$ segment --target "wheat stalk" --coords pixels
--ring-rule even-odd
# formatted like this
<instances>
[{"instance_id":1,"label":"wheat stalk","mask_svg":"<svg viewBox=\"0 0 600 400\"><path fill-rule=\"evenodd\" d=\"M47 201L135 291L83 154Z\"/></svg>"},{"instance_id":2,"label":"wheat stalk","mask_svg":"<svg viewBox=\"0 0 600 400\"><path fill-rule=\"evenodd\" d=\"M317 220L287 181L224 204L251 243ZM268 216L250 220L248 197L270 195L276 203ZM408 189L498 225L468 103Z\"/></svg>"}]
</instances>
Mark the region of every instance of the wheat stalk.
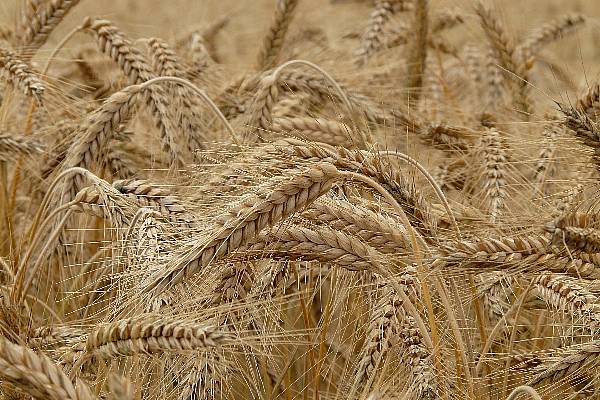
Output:
<instances>
[{"instance_id":1,"label":"wheat stalk","mask_svg":"<svg viewBox=\"0 0 600 400\"><path fill-rule=\"evenodd\" d=\"M415 17L412 29L415 34L414 41L407 60L408 67L406 77L406 87L409 91L409 101L414 102L418 101L423 81L423 77L425 72L427 57L427 44L429 32L428 0L415 0Z\"/></svg>"}]
</instances>

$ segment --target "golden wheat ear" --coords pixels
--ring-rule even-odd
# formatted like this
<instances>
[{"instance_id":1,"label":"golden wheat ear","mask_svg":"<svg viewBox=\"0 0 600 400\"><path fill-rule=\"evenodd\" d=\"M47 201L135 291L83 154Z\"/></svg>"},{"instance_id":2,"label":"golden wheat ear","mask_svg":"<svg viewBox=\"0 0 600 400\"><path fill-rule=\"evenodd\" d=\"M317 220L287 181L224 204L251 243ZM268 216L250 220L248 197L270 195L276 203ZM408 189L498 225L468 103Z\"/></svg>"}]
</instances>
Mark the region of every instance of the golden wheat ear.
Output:
<instances>
[{"instance_id":1,"label":"golden wheat ear","mask_svg":"<svg viewBox=\"0 0 600 400\"><path fill-rule=\"evenodd\" d=\"M45 91L45 86L33 71L31 67L25 62L18 58L18 56L10 50L0 47L0 73L4 79L27 96L36 100L40 103L42 102L42 98Z\"/></svg>"},{"instance_id":2,"label":"golden wheat ear","mask_svg":"<svg viewBox=\"0 0 600 400\"><path fill-rule=\"evenodd\" d=\"M37 399L63 400L67 399L76 400L91 400L95 398L91 393L83 381L78 383L77 388L59 366L43 355L35 353L28 348L11 343L4 339L0 340L0 371L3 381L8 382Z\"/></svg>"},{"instance_id":3,"label":"golden wheat ear","mask_svg":"<svg viewBox=\"0 0 600 400\"><path fill-rule=\"evenodd\" d=\"M25 48L26 53L31 54L36 51L45 44L49 36L68 14L81 0L51 0L44 3L40 4L25 22L24 28L24 32L19 43Z\"/></svg>"},{"instance_id":4,"label":"golden wheat ear","mask_svg":"<svg viewBox=\"0 0 600 400\"><path fill-rule=\"evenodd\" d=\"M259 52L257 65L259 70L266 70L273 67L279 63L278 57L283 46L286 35L293 18L295 10L300 0L277 0L276 8L270 28L264 38L262 47Z\"/></svg>"}]
</instances>

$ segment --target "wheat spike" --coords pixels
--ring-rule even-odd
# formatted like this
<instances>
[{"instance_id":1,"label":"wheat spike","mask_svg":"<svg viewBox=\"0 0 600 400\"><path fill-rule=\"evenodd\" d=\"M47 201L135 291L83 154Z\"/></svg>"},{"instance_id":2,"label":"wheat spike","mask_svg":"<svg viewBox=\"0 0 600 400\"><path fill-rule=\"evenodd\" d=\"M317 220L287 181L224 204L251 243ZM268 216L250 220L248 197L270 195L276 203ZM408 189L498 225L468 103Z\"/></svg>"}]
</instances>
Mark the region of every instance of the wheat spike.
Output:
<instances>
[{"instance_id":1,"label":"wheat spike","mask_svg":"<svg viewBox=\"0 0 600 400\"><path fill-rule=\"evenodd\" d=\"M0 342L0 374L3 380L11 383L32 396L38 399L64 400L66 399L79 400L90 400L94 397L88 396L83 390L77 390L71 381L59 367L55 364L46 356L37 354L25 347L13 344L2 338Z\"/></svg>"},{"instance_id":2,"label":"wheat spike","mask_svg":"<svg viewBox=\"0 0 600 400\"><path fill-rule=\"evenodd\" d=\"M111 58L122 70L127 77L130 84L140 84L156 77L149 63L138 48L133 46L121 31L109 21L100 19L91 19L87 18L84 22L83 26L94 35L100 50ZM153 85L147 88L146 102L154 119L155 124L159 129L162 145L171 157L171 162L175 164L183 164L182 156L177 144L175 131L170 114L167 107L168 99L164 90L159 86Z\"/></svg>"},{"instance_id":3,"label":"wheat spike","mask_svg":"<svg viewBox=\"0 0 600 400\"><path fill-rule=\"evenodd\" d=\"M150 354L166 352L176 352L206 349L226 344L232 340L212 326L180 320L171 320L149 315L141 315L134 318L119 320L109 324L98 327L90 333L86 342L84 358L92 356L102 359L108 359L121 356L130 356L136 354Z\"/></svg>"},{"instance_id":4,"label":"wheat spike","mask_svg":"<svg viewBox=\"0 0 600 400\"><path fill-rule=\"evenodd\" d=\"M50 0L41 5L28 20L25 28L25 32L21 40L23 46L30 50L36 50L43 46L52 32L60 23L70 11L74 7L81 1L79 0Z\"/></svg>"},{"instance_id":5,"label":"wheat spike","mask_svg":"<svg viewBox=\"0 0 600 400\"><path fill-rule=\"evenodd\" d=\"M339 174L336 168L330 164L320 162L309 169L296 174L289 174L292 179L272 188L268 188L259 195L253 195L243 198L242 202L235 205L217 218L210 234L199 238L193 246L185 251L174 266L163 272L148 286L147 290L155 290L157 295L163 292L167 285L177 284L209 264L230 253L252 239L265 228L285 219L295 212L302 210L318 197L328 192Z\"/></svg>"},{"instance_id":6,"label":"wheat spike","mask_svg":"<svg viewBox=\"0 0 600 400\"><path fill-rule=\"evenodd\" d=\"M45 91L45 86L39 78L34 73L31 67L23 61L19 59L17 55L11 51L4 48L0 47L0 74L15 87L22 91L25 95L33 98L41 103L43 95Z\"/></svg>"},{"instance_id":7,"label":"wheat spike","mask_svg":"<svg viewBox=\"0 0 600 400\"><path fill-rule=\"evenodd\" d=\"M263 70L271 68L279 63L278 57L284 42L288 30L294 15L295 10L300 0L277 0L276 8L271 25L263 41L258 57L258 69Z\"/></svg>"}]
</instances>

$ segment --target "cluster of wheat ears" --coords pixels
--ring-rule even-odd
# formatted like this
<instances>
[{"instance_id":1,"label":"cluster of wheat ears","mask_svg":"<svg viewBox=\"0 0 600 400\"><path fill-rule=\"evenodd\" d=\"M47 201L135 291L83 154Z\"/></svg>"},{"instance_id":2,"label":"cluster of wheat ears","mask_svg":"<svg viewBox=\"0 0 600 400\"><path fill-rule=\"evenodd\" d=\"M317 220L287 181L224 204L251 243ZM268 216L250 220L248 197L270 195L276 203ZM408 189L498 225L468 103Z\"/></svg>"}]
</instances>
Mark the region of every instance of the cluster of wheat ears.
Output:
<instances>
[{"instance_id":1,"label":"cluster of wheat ears","mask_svg":"<svg viewBox=\"0 0 600 400\"><path fill-rule=\"evenodd\" d=\"M79 0L24 0L15 27L0 26L0 396L4 399L403 399L600 399L600 382L595 370L600 362L600 211L596 205L600 160L600 90L597 82L577 83L545 47L575 32L580 41L589 40L585 28L598 23L586 15L566 14L517 36L492 3L475 2L464 10L438 9L424 0L377 0L353 32L339 32L343 47L330 45L323 31L304 26L298 0L274 0L271 22L256 49L256 62L237 77L225 71L218 36L226 35L231 16L173 38L131 38L110 20L88 16L79 24L67 16L72 9L85 9ZM69 34L47 41L59 24L76 26ZM472 41L451 34L468 23ZM548 86L568 96L546 94Z\"/></svg>"}]
</instances>

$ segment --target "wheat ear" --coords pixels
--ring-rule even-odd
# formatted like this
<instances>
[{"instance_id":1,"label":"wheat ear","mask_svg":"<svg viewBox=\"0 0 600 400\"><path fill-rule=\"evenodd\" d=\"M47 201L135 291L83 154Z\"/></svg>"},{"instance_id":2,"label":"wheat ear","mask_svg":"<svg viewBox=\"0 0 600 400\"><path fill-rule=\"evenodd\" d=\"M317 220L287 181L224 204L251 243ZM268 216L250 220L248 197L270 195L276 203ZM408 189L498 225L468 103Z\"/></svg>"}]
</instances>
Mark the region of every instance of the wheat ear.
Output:
<instances>
[{"instance_id":1,"label":"wheat ear","mask_svg":"<svg viewBox=\"0 0 600 400\"><path fill-rule=\"evenodd\" d=\"M517 49L523 62L527 64L531 64L531 59L541 51L543 47L575 31L580 26L586 22L586 17L578 14L568 14L558 19L547 23L532 33Z\"/></svg>"},{"instance_id":2,"label":"wheat ear","mask_svg":"<svg viewBox=\"0 0 600 400\"><path fill-rule=\"evenodd\" d=\"M426 237L434 237L437 226L437 221L433 214L430 206L418 188L407 180L398 170L383 162L385 158L365 152L340 148L329 150L316 143L309 144L293 139L287 139L275 144L276 153L292 156L307 161L325 161L331 163L341 170L358 172L374 179L384 187L406 211L411 223ZM391 151L390 156L396 153Z\"/></svg>"},{"instance_id":3,"label":"wheat ear","mask_svg":"<svg viewBox=\"0 0 600 400\"><path fill-rule=\"evenodd\" d=\"M308 170L295 174L290 174L290 180L265 191L258 195L251 195L242 199L241 203L235 205L217 219L213 228L208 232L214 232L201 239L177 259L175 263L166 270L150 284L147 290L156 291L155 296L163 292L167 286L179 283L202 268L235 250L246 243L268 226L272 226L288 217L292 214L304 208L317 198L329 191L333 183L339 176L337 169L330 164L320 163L313 166Z\"/></svg>"},{"instance_id":4,"label":"wheat ear","mask_svg":"<svg viewBox=\"0 0 600 400\"><path fill-rule=\"evenodd\" d=\"M206 147L206 141L199 132L203 129L199 123L201 116L199 112L200 105L196 96L192 93L188 87L180 85L174 85L171 89L172 93L176 98L176 104L181 108L178 114L179 124L183 129L183 133L187 139L188 148L192 152ZM164 41L158 38L152 38L148 40L149 50L151 52L153 69L158 76L168 76L180 78L185 78L186 74L181 61L177 56L172 48Z\"/></svg>"},{"instance_id":5,"label":"wheat ear","mask_svg":"<svg viewBox=\"0 0 600 400\"><path fill-rule=\"evenodd\" d=\"M324 224L337 231L346 232L359 237L363 241L379 251L383 253L397 253L403 249L409 249L410 245L406 230L400 226L392 219L374 212L368 209L345 202L337 201L337 202L320 199L314 203L301 216L307 219L314 223Z\"/></svg>"},{"instance_id":6,"label":"wheat ear","mask_svg":"<svg viewBox=\"0 0 600 400\"><path fill-rule=\"evenodd\" d=\"M350 128L345 124L323 118L298 117L292 118L278 118L274 119L271 128L273 132L290 133L313 141L317 141L337 145L348 141L349 131Z\"/></svg>"},{"instance_id":7,"label":"wheat ear","mask_svg":"<svg viewBox=\"0 0 600 400\"><path fill-rule=\"evenodd\" d=\"M0 161L6 162L13 161L18 157L22 156L31 157L38 155L43 152L43 147L41 143L34 139L21 136L5 134L0 134Z\"/></svg>"},{"instance_id":8,"label":"wheat ear","mask_svg":"<svg viewBox=\"0 0 600 400\"><path fill-rule=\"evenodd\" d=\"M596 253L600 251L600 221L595 215L591 214L575 212L564 214L555 220L546 224L545 228L552 236L554 244L560 246L564 244L572 249L589 253Z\"/></svg>"},{"instance_id":9,"label":"wheat ear","mask_svg":"<svg viewBox=\"0 0 600 400\"><path fill-rule=\"evenodd\" d=\"M507 198L505 168L507 164L507 159L504 144L500 133L495 129L489 129L484 134L481 139L483 158L484 172L483 185L489 205L490 219L493 224L496 221L505 206L505 199Z\"/></svg>"},{"instance_id":10,"label":"wheat ear","mask_svg":"<svg viewBox=\"0 0 600 400\"><path fill-rule=\"evenodd\" d=\"M81 0L50 0L43 6L37 9L28 22L21 44L29 50L37 50L44 45L52 31L56 28L74 6L75 7Z\"/></svg>"},{"instance_id":11,"label":"wheat ear","mask_svg":"<svg viewBox=\"0 0 600 400\"><path fill-rule=\"evenodd\" d=\"M583 368L591 368L597 365L600 360L600 343L597 341L592 341L580 347L568 352L565 356L529 381L527 385L536 386L549 381L556 381L564 378Z\"/></svg>"},{"instance_id":12,"label":"wheat ear","mask_svg":"<svg viewBox=\"0 0 600 400\"><path fill-rule=\"evenodd\" d=\"M349 270L375 270L385 257L373 248L363 243L357 238L338 231L323 227L312 229L300 227L293 227L281 228L277 227L259 234L253 244L238 249L235 258L263 258L268 257L285 259L327 262L343 267Z\"/></svg>"},{"instance_id":13,"label":"wheat ear","mask_svg":"<svg viewBox=\"0 0 600 400\"><path fill-rule=\"evenodd\" d=\"M100 160L106 150L107 145L114 136L121 123L127 119L136 103L140 92L144 89L142 85L132 85L114 94L99 108L88 116L69 152L63 163L64 168L78 167L89 169ZM64 184L71 200L78 189L82 189L82 176L76 175Z\"/></svg>"},{"instance_id":14,"label":"wheat ear","mask_svg":"<svg viewBox=\"0 0 600 400\"><path fill-rule=\"evenodd\" d=\"M363 34L361 40L360 46L355 52L357 66L362 66L369 58L374 53L384 44L384 29L386 25L393 16L399 9L398 5L402 5L405 1L383 0L376 0L374 8L370 15L366 30Z\"/></svg>"},{"instance_id":15,"label":"wheat ear","mask_svg":"<svg viewBox=\"0 0 600 400\"><path fill-rule=\"evenodd\" d=\"M84 21L83 27L95 36L99 49L114 60L128 78L130 84L140 84L156 77L149 63L139 49L133 46L121 31L109 21L100 19L88 19ZM168 97L162 87L150 86L146 98L146 102L153 117L155 124L159 130L162 146L170 155L172 164L183 164L183 159L176 140L175 126L173 126L172 119L167 107Z\"/></svg>"},{"instance_id":16,"label":"wheat ear","mask_svg":"<svg viewBox=\"0 0 600 400\"><path fill-rule=\"evenodd\" d=\"M355 111L355 107L344 90L332 76L320 67L313 63L305 60L291 60L277 67L273 72L262 78L259 82L259 87L254 99L250 113L250 120L248 124L251 129L249 133L253 133L257 130L261 131L268 131L272 123L273 113L274 106L278 99L279 93L279 82L282 72L293 66L303 66L311 68L321 74L327 83L331 84L342 101L347 111L347 116L352 124L354 129L358 134L358 144L360 148L367 149L370 142L367 132L358 129L354 123ZM354 137L350 136L349 139L354 142Z\"/></svg>"},{"instance_id":17,"label":"wheat ear","mask_svg":"<svg viewBox=\"0 0 600 400\"><path fill-rule=\"evenodd\" d=\"M409 101L418 101L423 83L426 65L427 55L427 46L429 27L428 4L429 0L415 0L415 15L414 24L412 29L415 33L415 39L407 60L408 67L406 81L406 87L409 91Z\"/></svg>"},{"instance_id":18,"label":"wheat ear","mask_svg":"<svg viewBox=\"0 0 600 400\"><path fill-rule=\"evenodd\" d=\"M76 400L91 400L92 398L77 390L71 381L59 367L47 357L43 355L35 353L29 349L9 342L3 338L0 341L0 375L2 379L15 385L32 396L38 399L65 400L65 399Z\"/></svg>"},{"instance_id":19,"label":"wheat ear","mask_svg":"<svg viewBox=\"0 0 600 400\"><path fill-rule=\"evenodd\" d=\"M577 279L555 274L544 274L537 276L534 280L534 287L537 291L540 298L548 303L553 308L557 310L569 311L580 315L584 315L590 311L590 306L597 301L597 297L577 283Z\"/></svg>"},{"instance_id":20,"label":"wheat ear","mask_svg":"<svg viewBox=\"0 0 600 400\"><path fill-rule=\"evenodd\" d=\"M31 67L26 63L18 58L16 54L11 51L4 48L0 47L0 75L15 87L22 91L25 95L33 98L41 103L45 88L44 84L41 81L34 73Z\"/></svg>"},{"instance_id":21,"label":"wheat ear","mask_svg":"<svg viewBox=\"0 0 600 400\"><path fill-rule=\"evenodd\" d=\"M544 194L547 179L552 178L556 172L556 162L557 140L560 129L556 122L550 122L545 127L543 133L543 146L538 155L538 160L535 165L534 176L535 191Z\"/></svg>"},{"instance_id":22,"label":"wheat ear","mask_svg":"<svg viewBox=\"0 0 600 400\"><path fill-rule=\"evenodd\" d=\"M277 0L277 4L271 25L263 41L258 57L258 68L261 70L266 70L276 65L278 61L278 57L294 14L294 12L300 0Z\"/></svg>"},{"instance_id":23,"label":"wheat ear","mask_svg":"<svg viewBox=\"0 0 600 400\"><path fill-rule=\"evenodd\" d=\"M516 75L517 82L509 85L513 90L513 96L516 106L524 113L528 113L532 110L528 97L528 87L527 76L524 64L520 63L513 40L509 37L508 32L492 10L485 5L481 0L476 5L476 12L480 19L482 26L498 64L504 70Z\"/></svg>"},{"instance_id":24,"label":"wheat ear","mask_svg":"<svg viewBox=\"0 0 600 400\"><path fill-rule=\"evenodd\" d=\"M231 338L225 335L212 326L181 320L171 320L150 315L141 315L136 317L117 321L95 328L88 336L85 347L85 355L81 358L83 360L92 356L101 359L106 359L137 354L150 354L168 352L177 352L211 348L223 345L231 342Z\"/></svg>"},{"instance_id":25,"label":"wheat ear","mask_svg":"<svg viewBox=\"0 0 600 400\"><path fill-rule=\"evenodd\" d=\"M587 115L593 120L597 121L600 114L600 84L597 82L591 84L586 93L582 97L578 98L576 105L576 109L580 110Z\"/></svg>"}]
</instances>

